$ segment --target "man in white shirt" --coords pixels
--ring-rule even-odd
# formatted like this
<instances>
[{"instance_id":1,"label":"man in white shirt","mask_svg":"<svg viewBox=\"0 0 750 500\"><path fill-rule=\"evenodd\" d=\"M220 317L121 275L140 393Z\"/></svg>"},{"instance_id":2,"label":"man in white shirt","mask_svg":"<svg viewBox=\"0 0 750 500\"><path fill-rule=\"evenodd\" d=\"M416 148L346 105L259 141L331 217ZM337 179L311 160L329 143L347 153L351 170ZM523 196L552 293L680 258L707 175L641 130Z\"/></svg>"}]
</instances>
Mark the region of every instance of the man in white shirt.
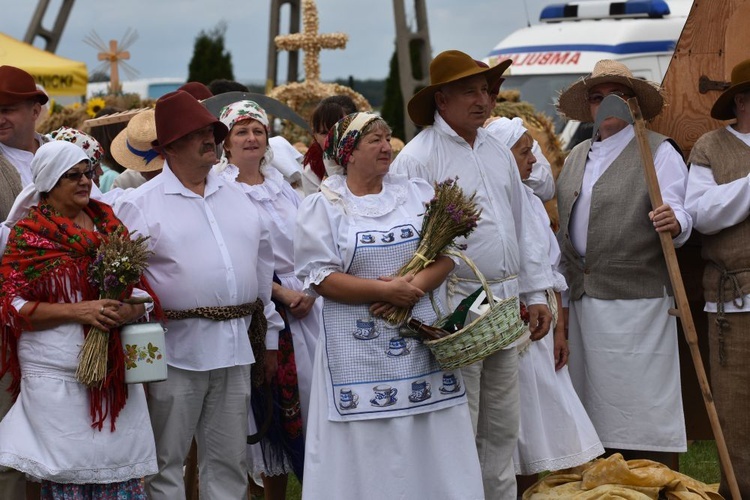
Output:
<instances>
[{"instance_id":1,"label":"man in white shirt","mask_svg":"<svg viewBox=\"0 0 750 500\"><path fill-rule=\"evenodd\" d=\"M750 272L750 221L748 215L750 206L750 58L734 66L731 78L731 86L720 95L711 111L711 117L720 120L737 120L734 124L706 133L695 143L689 159L690 169L685 205L693 219L695 229L703 234L703 257L707 262L704 272L703 283L708 324L712 392L737 481L743 497L750 498L750 421L747 416L750 397L750 370L747 359L750 348ZM726 481L722 473L720 493L729 499Z\"/></svg>"},{"instance_id":2,"label":"man in white shirt","mask_svg":"<svg viewBox=\"0 0 750 500\"><path fill-rule=\"evenodd\" d=\"M11 66L0 66L0 222L6 219L15 199L22 189L32 181L30 164L38 147L49 140L35 132L35 123L41 112L42 107L48 100L47 95L36 87L33 77L24 70ZM15 471L0 468L0 498L12 500L23 500L25 496L25 481L23 475ZM6 414L12 403L10 396L6 389L10 381L10 377L1 377L0 382L0 420Z\"/></svg>"},{"instance_id":3,"label":"man in white shirt","mask_svg":"<svg viewBox=\"0 0 750 500\"><path fill-rule=\"evenodd\" d=\"M610 117L601 122L597 136L576 146L567 158L557 183L558 208L560 215L559 239L563 257L562 267L569 286L569 371L575 388L594 425L602 443L609 452L621 452L627 458L648 458L670 464L674 452L686 452L686 439L682 405L676 321L668 312L674 305L669 277L657 232L669 232L676 247L686 242L691 230L691 218L683 208L687 171L681 156L666 136L646 131L665 204L652 211L640 153L633 126L620 118ZM617 61L603 60L596 64L592 74L574 83L559 96L558 110L567 117L584 122L592 122L603 99L613 94L625 99L636 97L645 120L660 114L664 101L657 85L635 78L626 66Z\"/></svg>"},{"instance_id":4,"label":"man in white shirt","mask_svg":"<svg viewBox=\"0 0 750 500\"><path fill-rule=\"evenodd\" d=\"M551 200L555 194L555 183L550 164L543 153L538 141L533 139L532 153L537 160L533 165L531 174L528 178L524 180L524 184L531 188L536 196L545 202ZM497 119L497 117L493 117L492 113L496 105L501 85L504 79L501 79L488 88L489 105L487 111L485 127L492 121ZM475 60L478 66L484 68L490 68L487 64L479 60Z\"/></svg>"},{"instance_id":5,"label":"man in white shirt","mask_svg":"<svg viewBox=\"0 0 750 500\"><path fill-rule=\"evenodd\" d=\"M175 91L158 99L155 110L157 140L154 146L166 158L163 173L118 200L117 214L131 231L149 237L148 244L153 253L146 274L168 318L166 338L168 367L168 380L149 384L149 408L156 441L160 472L146 480L151 500L171 500L184 498L183 464L194 435L197 441L201 499L220 500L245 498L247 486L246 441L250 391L250 365L255 362L247 331L262 325L264 314L269 321L266 343L270 371L278 341L278 332L283 324L270 299L274 261L268 232L254 206L240 190L220 179L212 170L216 158L216 146L227 134L227 128L185 91Z\"/></svg>"},{"instance_id":6,"label":"man in white shirt","mask_svg":"<svg viewBox=\"0 0 750 500\"><path fill-rule=\"evenodd\" d=\"M510 61L488 69L479 67L471 57L459 51L447 51L438 55L430 65L431 85L417 93L408 104L409 116L415 124L426 127L399 154L393 164L393 171L433 182L458 177L458 183L467 194L477 192L476 199L483 211L478 226L467 240L467 253L491 285L496 298L520 296L528 306L531 318L530 327L532 338L539 339L549 330L551 317L544 291L552 285L546 251L541 244L544 236L537 233L533 210L529 204L511 151L482 129L489 105L488 88L498 80ZM514 345L463 369L482 470L485 496L489 499L516 498L516 487L512 456L518 433L518 406L517 351ZM455 286L450 286L449 306L454 307L479 287L479 282L467 265L456 270Z\"/></svg>"},{"instance_id":7,"label":"man in white shirt","mask_svg":"<svg viewBox=\"0 0 750 500\"><path fill-rule=\"evenodd\" d=\"M48 140L35 131L36 119L40 116L42 105L48 101L48 96L36 87L33 77L22 69L6 65L0 67L0 220L5 220L15 198L24 186L30 184L32 180L30 164L38 147Z\"/></svg>"}]
</instances>

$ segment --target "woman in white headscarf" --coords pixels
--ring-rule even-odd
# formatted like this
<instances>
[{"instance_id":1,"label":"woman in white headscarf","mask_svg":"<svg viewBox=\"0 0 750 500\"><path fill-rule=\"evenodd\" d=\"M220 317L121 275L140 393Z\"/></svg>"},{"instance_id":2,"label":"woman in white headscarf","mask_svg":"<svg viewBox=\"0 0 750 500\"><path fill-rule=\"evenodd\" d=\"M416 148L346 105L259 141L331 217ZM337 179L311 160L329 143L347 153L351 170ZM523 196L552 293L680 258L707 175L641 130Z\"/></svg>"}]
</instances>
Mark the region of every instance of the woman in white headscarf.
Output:
<instances>
[{"instance_id":1,"label":"woman in white headscarf","mask_svg":"<svg viewBox=\"0 0 750 500\"><path fill-rule=\"evenodd\" d=\"M80 498L93 499L118 498L145 499L141 477L157 472L154 441L143 388L139 385L125 386L123 352L119 337L119 327L144 315L146 307L99 298L99 289L89 281L89 270L101 242L109 234L128 234L126 229L107 205L90 198L94 171L89 159L80 147L65 141L53 141L40 147L31 163L33 182L19 196L12 212L17 215L0 268L0 374L10 373L16 402L0 423L0 465L17 470L42 481L42 499ZM81 345L92 326L109 332L110 342L107 377L100 388L87 388L75 379ZM139 287L149 289L143 278Z\"/></svg>"},{"instance_id":2,"label":"woman in white headscarf","mask_svg":"<svg viewBox=\"0 0 750 500\"><path fill-rule=\"evenodd\" d=\"M604 452L595 429L573 387L567 367L568 348L563 321L557 321L551 328L551 332L540 340L519 346L519 368L520 418L519 437L514 456L514 463L517 475L534 475L540 472L564 469L585 463ZM523 181L527 181L537 160L532 152L533 139L525 127L521 118L500 118L487 125L488 132L511 150ZM538 225L539 234L545 236L553 277L553 290L548 291L552 310L560 310L560 293L568 288L565 279L557 270L560 260L560 250L550 226L550 220L542 202L529 186L524 185L525 191L536 216L532 221ZM525 482L519 480L519 486Z\"/></svg>"}]
</instances>

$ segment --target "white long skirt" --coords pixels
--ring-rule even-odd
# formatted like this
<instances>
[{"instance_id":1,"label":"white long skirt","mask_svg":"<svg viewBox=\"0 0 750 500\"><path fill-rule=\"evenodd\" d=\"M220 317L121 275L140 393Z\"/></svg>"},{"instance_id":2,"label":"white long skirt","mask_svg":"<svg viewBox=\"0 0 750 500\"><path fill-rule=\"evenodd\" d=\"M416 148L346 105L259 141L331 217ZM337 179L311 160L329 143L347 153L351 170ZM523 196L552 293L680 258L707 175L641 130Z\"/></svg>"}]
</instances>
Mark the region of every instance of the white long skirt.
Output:
<instances>
[{"instance_id":1,"label":"white long skirt","mask_svg":"<svg viewBox=\"0 0 750 500\"><path fill-rule=\"evenodd\" d=\"M668 315L669 308L673 307L673 299L667 296L656 299L622 300L601 300L584 295L579 301L570 301L569 320L570 374L574 386L605 448L669 452L685 452L687 447L681 392L679 359L675 318Z\"/></svg>"},{"instance_id":2,"label":"white long skirt","mask_svg":"<svg viewBox=\"0 0 750 500\"><path fill-rule=\"evenodd\" d=\"M20 471L34 478L61 483L86 484L92 483L101 484L120 482L153 474L158 471L154 439L143 386L139 384L129 384L127 402L116 420L116 430L112 433L108 417L101 432L91 427L89 390L75 379L79 351L84 339L82 328L79 324L65 324L49 330L24 332L19 339L18 354L22 375L20 394L12 407L0 423L0 465Z\"/></svg>"},{"instance_id":3,"label":"white long skirt","mask_svg":"<svg viewBox=\"0 0 750 500\"><path fill-rule=\"evenodd\" d=\"M555 372L554 349L554 337L551 331L543 339L533 342L519 358L520 423L518 443L514 453L514 462L516 474L528 475L546 471L554 471L569 468L585 463L602 454L604 450L595 429L573 387L567 365Z\"/></svg>"},{"instance_id":4,"label":"white long skirt","mask_svg":"<svg viewBox=\"0 0 750 500\"><path fill-rule=\"evenodd\" d=\"M326 384L325 342L322 336L316 352L309 420L307 428L303 490L303 499L379 500L388 499L475 500L484 498L481 473L467 404L460 404L449 408L411 416L350 422L333 422L328 420Z\"/></svg>"}]
</instances>

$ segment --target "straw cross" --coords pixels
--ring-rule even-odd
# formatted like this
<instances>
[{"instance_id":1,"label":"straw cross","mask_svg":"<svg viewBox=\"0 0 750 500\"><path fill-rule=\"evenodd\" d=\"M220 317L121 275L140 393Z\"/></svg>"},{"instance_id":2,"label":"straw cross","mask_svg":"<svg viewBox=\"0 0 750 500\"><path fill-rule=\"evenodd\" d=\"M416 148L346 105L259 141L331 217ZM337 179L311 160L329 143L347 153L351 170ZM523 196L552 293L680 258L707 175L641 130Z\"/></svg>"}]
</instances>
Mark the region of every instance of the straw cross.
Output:
<instances>
[{"instance_id":1,"label":"straw cross","mask_svg":"<svg viewBox=\"0 0 750 500\"><path fill-rule=\"evenodd\" d=\"M303 32L277 36L274 40L279 50L304 50L304 58L305 80L309 82L315 82L320 81L320 73L319 54L322 49L345 49L348 37L345 33L319 34L319 21L317 7L314 0L303 0Z\"/></svg>"}]
</instances>

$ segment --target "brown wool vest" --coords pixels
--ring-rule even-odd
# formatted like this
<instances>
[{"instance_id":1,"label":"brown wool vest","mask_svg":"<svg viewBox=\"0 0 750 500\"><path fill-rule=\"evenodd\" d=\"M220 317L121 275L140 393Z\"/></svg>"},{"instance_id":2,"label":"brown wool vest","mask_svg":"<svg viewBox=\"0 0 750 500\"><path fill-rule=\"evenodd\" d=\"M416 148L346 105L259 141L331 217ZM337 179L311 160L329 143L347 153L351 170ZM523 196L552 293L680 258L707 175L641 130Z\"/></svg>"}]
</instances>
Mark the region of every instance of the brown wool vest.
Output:
<instances>
[{"instance_id":1,"label":"brown wool vest","mask_svg":"<svg viewBox=\"0 0 750 500\"><path fill-rule=\"evenodd\" d=\"M740 223L711 235L703 235L702 256L708 262L705 269L703 279L704 297L707 302L718 302L719 281L722 273L719 268L732 272L750 267L750 219L746 219ZM721 128L705 134L696 142L691 152L689 163L710 168L716 183L722 185L747 176L750 171L750 148L725 128ZM742 272L735 275L742 295L750 293L750 272ZM736 295L730 279L724 283L724 301L732 300Z\"/></svg>"},{"instance_id":2,"label":"brown wool vest","mask_svg":"<svg viewBox=\"0 0 750 500\"><path fill-rule=\"evenodd\" d=\"M671 295L671 286L658 235L648 217L651 206L637 142L634 138L593 185L585 260L575 249L569 237L570 216L581 189L585 165L592 140L584 141L572 150L557 181L557 194L560 223L558 238L566 265L565 276L570 287L570 300L579 300L583 294L603 300L653 298L663 297L665 289ZM666 137L648 130L648 139L653 155Z\"/></svg>"},{"instance_id":3,"label":"brown wool vest","mask_svg":"<svg viewBox=\"0 0 750 500\"><path fill-rule=\"evenodd\" d=\"M0 222L6 220L15 199L22 189L22 185L20 175L16 169L5 156L0 153Z\"/></svg>"}]
</instances>

